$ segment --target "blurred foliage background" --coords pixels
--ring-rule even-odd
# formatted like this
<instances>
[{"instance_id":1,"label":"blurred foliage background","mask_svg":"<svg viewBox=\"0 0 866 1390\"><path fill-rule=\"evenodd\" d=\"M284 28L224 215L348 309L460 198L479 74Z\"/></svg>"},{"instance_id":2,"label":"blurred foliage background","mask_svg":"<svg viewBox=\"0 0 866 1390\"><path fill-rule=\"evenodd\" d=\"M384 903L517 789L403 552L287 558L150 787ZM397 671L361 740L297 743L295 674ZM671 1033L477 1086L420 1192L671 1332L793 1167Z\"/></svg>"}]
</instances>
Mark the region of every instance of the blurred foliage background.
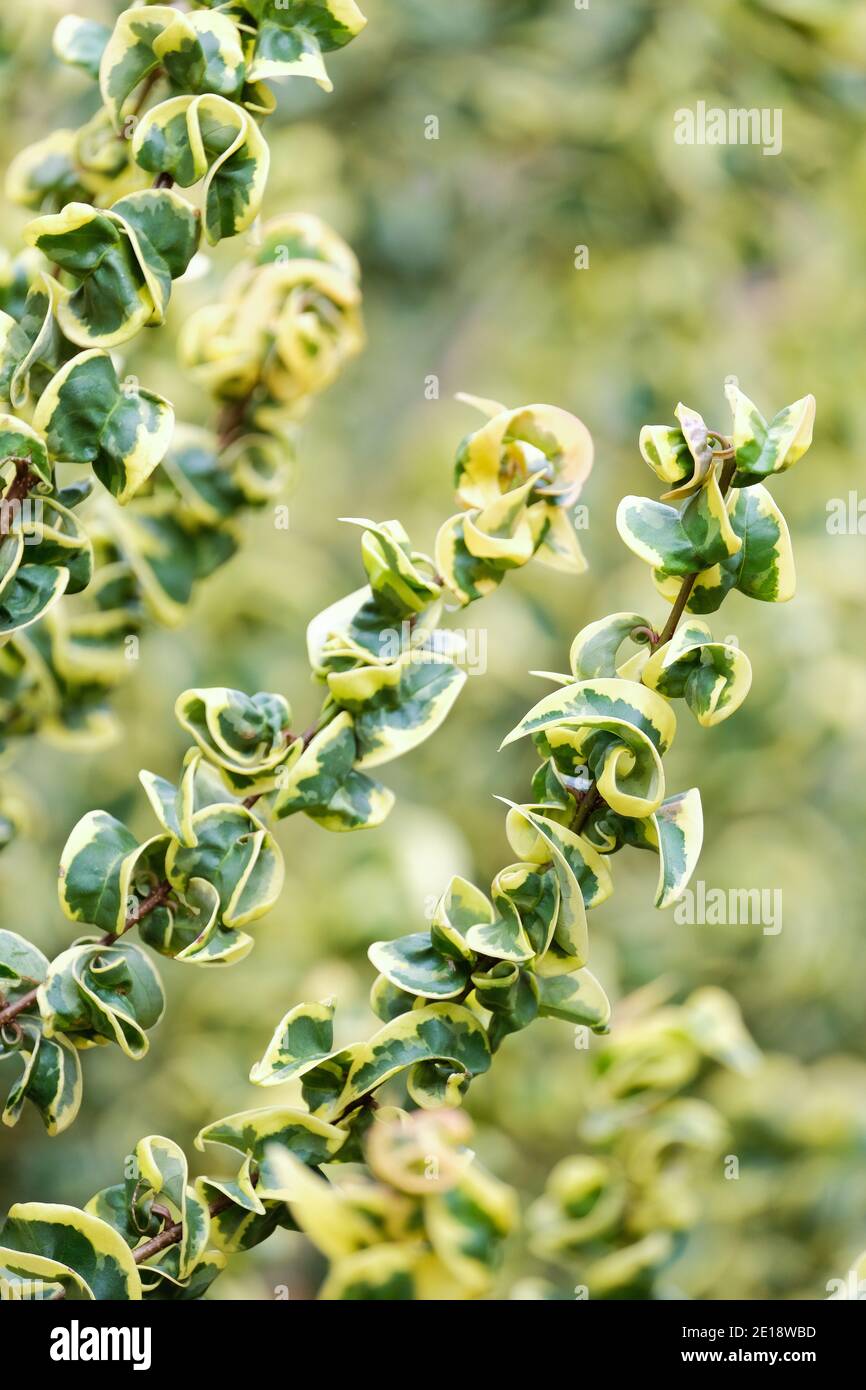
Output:
<instances>
[{"instance_id":1,"label":"blurred foliage background","mask_svg":"<svg viewBox=\"0 0 866 1390\"><path fill-rule=\"evenodd\" d=\"M48 1141L34 1112L0 1140L0 1205L22 1198L79 1202L107 1181L141 1133L165 1132L185 1145L208 1118L264 1103L245 1078L281 1013L297 1000L337 994L347 1037L369 1026L367 944L421 926L427 903L456 871L487 881L508 855L497 793L522 799L534 761L522 744L497 755L499 740L542 691L529 668L562 668L574 631L610 610L663 611L644 568L617 540L613 514L621 494L656 490L635 446L641 423L668 421L681 398L724 430L723 378L732 372L765 413L812 390L818 398L817 441L805 462L775 488L795 539L799 595L779 610L733 596L721 620L753 658L755 684L741 712L708 734L684 715L669 763L671 786L701 785L707 834L699 875L708 885L782 889L784 928L685 926L650 906L656 867L648 855L617 858L615 897L592 916L593 968L616 998L657 979L674 1000L707 982L731 989L768 1060L751 1080L713 1075L696 1087L728 1116L739 1181L712 1167L699 1203L703 1218L663 1280L670 1297L822 1298L866 1243L866 1034L863 1023L863 905L855 866L863 852L866 669L861 630L866 538L826 533L827 502L856 488L866 437L860 358L866 323L866 10L843 0L705 0L698 5L629 0L577 9L571 0L364 0L369 28L333 65L333 95L302 81L283 86L268 131L273 160L264 214L303 209L325 215L352 244L363 264L369 348L305 423L287 534L259 515L239 556L204 587L184 631L150 633L120 698L123 742L85 757L31 744L14 765L32 803L32 830L0 858L0 921L55 954L71 936L55 900L56 861L71 824L96 804L145 831L150 823L137 769L172 775L185 744L171 714L176 693L190 685L223 684L285 692L303 726L316 706L303 647L307 619L359 581L357 531L337 524L339 515L398 516L423 550L452 509L451 458L476 417L452 398L461 389L507 402L552 401L582 416L596 440L596 464L587 489L589 574L572 581L529 565L468 618L487 657L443 731L394 770L399 807L381 832L332 837L300 817L277 830L287 856L287 886L248 960L225 975L162 965L170 1005L146 1059L134 1067L113 1048L89 1054L83 1115L67 1135ZM577 1132L587 1065L568 1028L548 1021L511 1040L470 1098L482 1158L531 1202L556 1161L581 1149ZM32 0L0 17L0 152L3 161L54 126L80 124L97 104L93 87L50 57L50 34L66 4ZM125 368L174 400L181 418L206 420L207 404L174 365L173 334L240 254L231 240L212 253L212 274L175 289L168 329L140 336ZM232 1264L213 1291L218 1298L310 1297L321 1271L302 1237L282 1233ZM782 109L783 152L773 159L754 146L684 147L673 143L673 111L703 98L710 105ZM500 1295L546 1270L517 1238L501 1276ZM12 250L27 215L4 206L2 242ZM103 0L78 0L78 12L110 21L122 6ZM589 268L575 269L577 246L588 248Z\"/></svg>"}]
</instances>

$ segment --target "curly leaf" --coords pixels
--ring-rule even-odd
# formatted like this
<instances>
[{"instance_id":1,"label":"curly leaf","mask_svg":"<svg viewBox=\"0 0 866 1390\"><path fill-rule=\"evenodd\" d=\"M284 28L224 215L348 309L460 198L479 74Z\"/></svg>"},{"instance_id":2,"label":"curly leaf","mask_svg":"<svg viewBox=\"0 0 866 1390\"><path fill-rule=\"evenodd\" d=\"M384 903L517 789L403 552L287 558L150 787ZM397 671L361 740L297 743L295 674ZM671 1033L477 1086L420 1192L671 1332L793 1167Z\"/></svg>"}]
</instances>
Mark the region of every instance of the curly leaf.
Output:
<instances>
[{"instance_id":1,"label":"curly leaf","mask_svg":"<svg viewBox=\"0 0 866 1390\"><path fill-rule=\"evenodd\" d=\"M11 1127L18 1122L25 1100L31 1101L39 1111L48 1134L53 1137L66 1129L74 1120L80 1107L82 1095L82 1076L78 1051L63 1037L53 1039L45 1037L39 1028L24 1022L22 1030L23 1039L20 1054L24 1061L22 1074L10 1090L2 1115L3 1123Z\"/></svg>"},{"instance_id":2,"label":"curly leaf","mask_svg":"<svg viewBox=\"0 0 866 1390\"><path fill-rule=\"evenodd\" d=\"M69 202L59 214L38 218L25 229L26 240L78 281L77 289L60 288L55 309L58 324L68 340L83 347L114 347L133 337L143 325L163 323L173 280L185 272L200 239L198 215L186 201L170 190L150 189L132 193L102 212L84 203Z\"/></svg>"},{"instance_id":3,"label":"curly leaf","mask_svg":"<svg viewBox=\"0 0 866 1390\"><path fill-rule=\"evenodd\" d=\"M346 1131L302 1110L284 1107L252 1110L227 1116L204 1127L195 1138L195 1147L203 1151L208 1144L222 1145L250 1157L259 1167L259 1176L255 1191L259 1199L289 1200L291 1194L286 1189L273 1158L275 1152L283 1151L293 1155L305 1164L316 1165L330 1161L346 1141Z\"/></svg>"},{"instance_id":4,"label":"curly leaf","mask_svg":"<svg viewBox=\"0 0 866 1390\"><path fill-rule=\"evenodd\" d=\"M251 697L239 691L220 687L184 691L175 702L175 714L182 728L190 733L208 761L218 768L235 790L242 791L254 784L259 792L274 784L274 772L290 753L286 740L291 720L291 711L283 696L262 692Z\"/></svg>"},{"instance_id":5,"label":"curly leaf","mask_svg":"<svg viewBox=\"0 0 866 1390\"><path fill-rule=\"evenodd\" d=\"M59 955L51 964L45 981L39 988L39 1003L47 1038L66 1033L78 1047L115 1042L127 1056L136 1061L145 1055L149 1046L146 1034L162 1017L165 1001L159 976L145 953L130 943L111 945L87 942L77 944Z\"/></svg>"},{"instance_id":6,"label":"curly leaf","mask_svg":"<svg viewBox=\"0 0 866 1390\"><path fill-rule=\"evenodd\" d=\"M243 108L219 95L177 96L157 105L138 122L132 144L133 154L139 166L155 174L166 173L184 188L204 179L205 234L211 244L247 229L259 212L269 166L269 147L251 117Z\"/></svg>"},{"instance_id":7,"label":"curly leaf","mask_svg":"<svg viewBox=\"0 0 866 1390\"><path fill-rule=\"evenodd\" d=\"M45 437L51 457L56 460L91 464L98 478L122 504L133 497L162 458L168 446L174 423L173 409L164 398L126 383L122 385L107 353L94 349L78 354L52 377L35 408L33 426Z\"/></svg>"},{"instance_id":8,"label":"curly leaf","mask_svg":"<svg viewBox=\"0 0 866 1390\"><path fill-rule=\"evenodd\" d=\"M46 1280L60 1285L69 1297L96 1300L139 1301L142 1295L141 1281L130 1251L120 1235L101 1219L70 1206L34 1202L16 1204L11 1208L0 1237L0 1264L20 1277Z\"/></svg>"},{"instance_id":9,"label":"curly leaf","mask_svg":"<svg viewBox=\"0 0 866 1390\"><path fill-rule=\"evenodd\" d=\"M643 667L641 678L644 684L668 698L684 697L701 726L710 727L723 721L739 708L749 691L752 677L751 664L745 653L731 643L714 642L709 627L699 619L690 618L678 628L672 639L656 650Z\"/></svg>"},{"instance_id":10,"label":"curly leaf","mask_svg":"<svg viewBox=\"0 0 866 1390\"><path fill-rule=\"evenodd\" d=\"M451 1063L454 1069L468 1078L486 1071L490 1064L490 1052L483 1026L471 1011L459 1005L448 1003L434 1003L399 1017L384 1026L365 1043L351 1051L351 1062L341 1094L333 1103L330 1113L338 1116L350 1105L401 1071L420 1062L436 1059Z\"/></svg>"},{"instance_id":11,"label":"curly leaf","mask_svg":"<svg viewBox=\"0 0 866 1390\"><path fill-rule=\"evenodd\" d=\"M411 994L433 999L448 999L456 997L464 990L469 979L469 965L465 962L459 962L440 953L433 944L430 932L419 932L389 942L383 941L373 943L368 949L368 957L375 968L397 988Z\"/></svg>"},{"instance_id":12,"label":"curly leaf","mask_svg":"<svg viewBox=\"0 0 866 1390\"><path fill-rule=\"evenodd\" d=\"M251 810L239 804L220 804L197 811L191 821L196 843L190 847L171 840L165 858L166 877L182 896L190 893L196 880L205 880L218 892L222 923L229 928L242 927L267 914L283 889L284 859L272 835L262 827Z\"/></svg>"}]
</instances>

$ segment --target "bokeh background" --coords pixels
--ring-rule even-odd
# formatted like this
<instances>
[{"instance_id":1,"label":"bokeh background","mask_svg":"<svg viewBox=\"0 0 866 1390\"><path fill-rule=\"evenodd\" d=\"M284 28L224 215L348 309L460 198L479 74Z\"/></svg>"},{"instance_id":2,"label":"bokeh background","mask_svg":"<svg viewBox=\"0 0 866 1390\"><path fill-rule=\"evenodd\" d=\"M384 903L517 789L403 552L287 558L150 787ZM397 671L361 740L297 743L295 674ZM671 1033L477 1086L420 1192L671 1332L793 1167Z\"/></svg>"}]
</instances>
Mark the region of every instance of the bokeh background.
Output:
<instances>
[{"instance_id":1,"label":"bokeh background","mask_svg":"<svg viewBox=\"0 0 866 1390\"><path fill-rule=\"evenodd\" d=\"M672 786L701 785L707 833L699 875L708 885L782 889L784 928L684 926L651 907L655 868L648 855L617 856L615 896L592 916L593 968L617 999L658 978L674 1000L707 982L732 991L768 1060L751 1079L711 1076L696 1087L729 1117L740 1181L707 1173L701 1220L665 1280L670 1297L822 1298L866 1244L866 1054L863 890L866 662L862 618L866 536L827 534L827 503L860 487L866 435L862 366L866 316L866 10L845 0L624 0L577 9L571 0L364 0L367 31L331 64L333 95L300 80L283 89L267 132L273 156L265 214L304 209L326 216L353 245L363 265L368 350L313 410L304 428L287 533L258 516L238 557L204 587L182 632L151 632L119 701L124 739L86 757L29 744L13 765L32 806L32 830L0 857L0 921L55 954L71 937L55 899L56 862L72 822L96 804L152 834L138 767L172 776L185 744L171 714L176 693L192 684L284 691L303 726L317 706L303 647L307 619L359 582L357 530L337 524L342 514L400 518L423 550L452 508L452 454L476 417L452 398L461 389L507 402L552 401L582 416L596 440L596 464L586 490L589 573L575 581L529 566L459 622L483 629L487 671L471 680L445 729L389 772L399 807L379 833L331 837L300 817L279 827L288 883L246 963L216 975L161 963L170 1005L145 1061L133 1066L113 1048L88 1053L84 1109L72 1130L50 1142L34 1112L0 1138L0 1208L22 1198L78 1202L110 1180L141 1133L166 1132L187 1146L205 1120L267 1101L245 1079L278 1018L294 1002L336 993L347 1036L369 1028L367 944L422 926L426 902L458 871L483 884L509 858L497 794L525 798L533 753L521 744L497 754L500 739L543 690L529 668L562 668L573 633L587 621L620 608L662 614L646 570L617 540L613 512L622 493L656 489L635 447L641 423L669 421L680 398L725 429L724 378L731 373L767 413L811 390L818 398L817 440L806 460L774 486L794 536L799 594L778 609L733 596L719 621L753 657L754 685L744 708L722 727L704 732L684 714L669 762ZM547 1021L506 1042L493 1072L471 1092L480 1155L531 1203L556 1160L581 1149L576 1130L588 1067L567 1026ZM0 153L2 161L52 127L81 124L97 105L92 85L51 58L50 33L66 6L58 0L28 0L0 17ZM208 406L173 363L173 335L243 249L227 241L213 255L212 275L175 290L167 331L140 335L126 368L171 397L183 418L206 421ZM673 111L700 99L717 106L782 108L783 152L773 159L754 146L682 147L673 142ZM267 1299L277 1284L309 1297L321 1269L303 1238L281 1232L253 1253L233 1259L211 1296ZM546 1271L519 1236L511 1244L498 1292ZM0 241L13 249L27 215L4 206ZM77 0L78 12L109 20L122 8L106 0ZM575 247L587 247L589 267L575 269Z\"/></svg>"}]
</instances>

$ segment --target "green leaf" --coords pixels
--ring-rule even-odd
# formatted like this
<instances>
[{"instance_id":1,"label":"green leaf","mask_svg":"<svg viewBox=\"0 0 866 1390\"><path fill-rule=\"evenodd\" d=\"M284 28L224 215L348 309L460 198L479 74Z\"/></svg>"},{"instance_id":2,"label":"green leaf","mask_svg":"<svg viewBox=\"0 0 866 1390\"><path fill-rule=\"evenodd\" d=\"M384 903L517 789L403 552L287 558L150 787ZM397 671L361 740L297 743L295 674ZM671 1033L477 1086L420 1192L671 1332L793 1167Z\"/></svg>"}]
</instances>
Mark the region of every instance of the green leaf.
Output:
<instances>
[{"instance_id":1,"label":"green leaf","mask_svg":"<svg viewBox=\"0 0 866 1390\"><path fill-rule=\"evenodd\" d=\"M785 471L800 459L811 445L816 408L815 398L810 394L779 411L768 424L751 400L733 382L726 386L726 394L733 413L733 440L737 469L733 482L734 487L752 486L773 474Z\"/></svg>"},{"instance_id":2,"label":"green leaf","mask_svg":"<svg viewBox=\"0 0 866 1390\"><path fill-rule=\"evenodd\" d=\"M684 576L725 561L740 550L741 540L733 527L720 490L716 474L712 473L702 487L687 499L679 508L649 499L629 496L621 500L617 512L617 527L622 538L632 551L664 575Z\"/></svg>"},{"instance_id":3,"label":"green leaf","mask_svg":"<svg viewBox=\"0 0 866 1390\"><path fill-rule=\"evenodd\" d=\"M0 414L0 457L4 461L11 459L26 461L30 470L44 483L49 484L53 483L53 472L44 440L39 433L24 421L12 415Z\"/></svg>"},{"instance_id":4,"label":"green leaf","mask_svg":"<svg viewBox=\"0 0 866 1390\"><path fill-rule=\"evenodd\" d=\"M63 1036L55 1039L45 1037L39 1027L25 1021L22 1026L22 1043L20 1054L24 1062L22 1074L10 1090L2 1115L3 1123L11 1127L18 1122L25 1100L31 1101L39 1111L48 1134L53 1137L66 1129L74 1120L80 1107L82 1095L82 1075L78 1051Z\"/></svg>"},{"instance_id":5,"label":"green leaf","mask_svg":"<svg viewBox=\"0 0 866 1390\"><path fill-rule=\"evenodd\" d=\"M282 765L293 761L299 750L287 741L291 723L291 709L282 696L265 692L249 696L242 692L224 687L188 689L179 696L175 705L175 714L182 728L191 734L206 759L218 769L232 790L243 792L254 786L257 792L267 791L280 784L277 774Z\"/></svg>"},{"instance_id":6,"label":"green leaf","mask_svg":"<svg viewBox=\"0 0 866 1390\"><path fill-rule=\"evenodd\" d=\"M690 618L680 626L670 641L657 649L645 664L641 677L644 683L669 698L684 697L701 726L709 727L723 721L739 708L749 691L752 677L751 664L747 656L733 643L714 642L709 627L698 618Z\"/></svg>"},{"instance_id":7,"label":"green leaf","mask_svg":"<svg viewBox=\"0 0 866 1390\"><path fill-rule=\"evenodd\" d=\"M136 1061L145 1055L149 1046L146 1034L160 1019L164 1010L164 997L159 977L147 956L137 947L127 942L111 945L83 941L52 960L45 982L39 988L39 1002L46 1038L66 1033L78 1047L115 1042L127 1056Z\"/></svg>"},{"instance_id":8,"label":"green leaf","mask_svg":"<svg viewBox=\"0 0 866 1390\"><path fill-rule=\"evenodd\" d=\"M401 1071L419 1062L435 1059L452 1063L454 1070L469 1078L487 1070L490 1064L490 1053L484 1029L477 1017L465 1007L451 1003L436 1003L415 1010L386 1024L365 1043L350 1050L351 1061L342 1092L326 1109L333 1116L342 1114L350 1105Z\"/></svg>"},{"instance_id":9,"label":"green leaf","mask_svg":"<svg viewBox=\"0 0 866 1390\"><path fill-rule=\"evenodd\" d=\"M196 843L190 847L171 840L165 858L165 875L181 895L194 891L195 880L204 880L212 885L219 895L221 921L228 928L243 927L265 915L275 903L283 887L284 865L282 854L273 837L261 824L251 810L239 804L216 804L196 812L191 821Z\"/></svg>"},{"instance_id":10,"label":"green leaf","mask_svg":"<svg viewBox=\"0 0 866 1390\"><path fill-rule=\"evenodd\" d=\"M95 474L122 504L134 496L159 462L167 449L174 423L173 407L163 398L126 382L122 386L106 352L95 349L78 354L54 375L42 395L34 413L33 426L44 435L52 460L92 464Z\"/></svg>"},{"instance_id":11,"label":"green leaf","mask_svg":"<svg viewBox=\"0 0 866 1390\"><path fill-rule=\"evenodd\" d=\"M36 219L24 230L27 240L78 282L77 289L60 286L54 313L66 339L82 347L115 347L133 337L142 326L164 323L173 278L184 273L198 245L199 223L197 212L182 198L171 190L149 189L128 195L103 212L83 203L69 202L61 213Z\"/></svg>"},{"instance_id":12,"label":"green leaf","mask_svg":"<svg viewBox=\"0 0 866 1390\"><path fill-rule=\"evenodd\" d=\"M614 810L629 816L649 816L664 799L664 773L660 757L672 743L677 723L671 707L661 696L629 680L602 678L567 685L543 698L503 741L503 746L532 733L544 756L552 756L569 772L589 761L603 797Z\"/></svg>"},{"instance_id":13,"label":"green leaf","mask_svg":"<svg viewBox=\"0 0 866 1390\"><path fill-rule=\"evenodd\" d=\"M58 58L70 65L81 69L94 80L98 78L100 61L105 47L111 35L111 30L108 26L94 20L69 14L60 19L53 33L53 49Z\"/></svg>"},{"instance_id":14,"label":"green leaf","mask_svg":"<svg viewBox=\"0 0 866 1390\"><path fill-rule=\"evenodd\" d=\"M0 989L8 1003L13 1003L28 993L45 979L49 964L48 960L39 949L19 934L5 929L0 929ZM37 1008L34 1003L32 1011Z\"/></svg>"},{"instance_id":15,"label":"green leaf","mask_svg":"<svg viewBox=\"0 0 866 1390\"><path fill-rule=\"evenodd\" d=\"M221 13L175 13L162 32L153 42L153 51L177 90L194 94L210 92L229 98L237 97L243 85L246 70L241 33L232 15Z\"/></svg>"},{"instance_id":16,"label":"green leaf","mask_svg":"<svg viewBox=\"0 0 866 1390\"><path fill-rule=\"evenodd\" d=\"M796 584L793 551L786 521L769 491L760 484L750 487L742 487L732 493L727 504L732 528L742 542L738 553L698 575L687 605L688 611L702 614L716 611L728 592L736 588L748 597L768 602L786 602L794 595ZM662 594L672 602L679 584L672 585L657 571L654 578Z\"/></svg>"},{"instance_id":17,"label":"green leaf","mask_svg":"<svg viewBox=\"0 0 866 1390\"><path fill-rule=\"evenodd\" d=\"M347 1132L307 1112L286 1107L274 1107L266 1109L252 1110L227 1116L204 1127L195 1138L196 1148L203 1151L208 1144L225 1146L251 1158L258 1165L259 1173L256 1192L259 1199L290 1200L291 1191L286 1189L273 1158L273 1152L286 1151L306 1164L317 1165L331 1160L345 1141Z\"/></svg>"},{"instance_id":18,"label":"green leaf","mask_svg":"<svg viewBox=\"0 0 866 1390\"><path fill-rule=\"evenodd\" d=\"M375 968L400 990L426 998L444 999L455 998L463 991L469 981L469 965L465 962L459 962L440 953L432 943L430 932L419 932L390 942L382 941L373 943L368 949L368 957Z\"/></svg>"},{"instance_id":19,"label":"green leaf","mask_svg":"<svg viewBox=\"0 0 866 1390\"><path fill-rule=\"evenodd\" d=\"M404 754L424 741L444 722L466 680L466 674L449 661L439 660L433 652L409 650L389 665L366 666L343 672L331 672L328 677L329 690L336 704L353 715L358 754L355 767L363 769L379 766Z\"/></svg>"},{"instance_id":20,"label":"green leaf","mask_svg":"<svg viewBox=\"0 0 866 1390\"><path fill-rule=\"evenodd\" d=\"M323 54L343 47L362 30L367 20L352 0L266 0L244 0L245 8L255 17L257 34L248 77L251 82L263 79L303 76L311 78L327 92L333 87L324 65Z\"/></svg>"},{"instance_id":21,"label":"green leaf","mask_svg":"<svg viewBox=\"0 0 866 1390\"><path fill-rule=\"evenodd\" d=\"M183 188L203 180L206 239L212 244L247 229L259 213L270 161L268 146L251 116L241 107L219 95L178 96L158 104L139 120L132 143L133 155L139 165L153 174L167 173Z\"/></svg>"},{"instance_id":22,"label":"green leaf","mask_svg":"<svg viewBox=\"0 0 866 1390\"><path fill-rule=\"evenodd\" d=\"M611 1010L610 1002L600 984L588 969L584 968L572 973L538 978L539 1012L542 1017L554 1017L576 1025L588 1026L595 1032L603 1033L607 1031Z\"/></svg>"},{"instance_id":23,"label":"green leaf","mask_svg":"<svg viewBox=\"0 0 866 1390\"><path fill-rule=\"evenodd\" d=\"M71 921L87 923L118 935L122 933L133 893L133 882L140 859L155 842L151 840L140 845L127 827L105 811L95 810L86 814L76 825L68 838L61 855L58 882L60 908Z\"/></svg>"},{"instance_id":24,"label":"green leaf","mask_svg":"<svg viewBox=\"0 0 866 1390\"><path fill-rule=\"evenodd\" d=\"M253 1065L249 1079L254 1085L268 1086L282 1084L303 1074L331 1055L333 1050L333 1025L334 1005L330 1002L297 1005L287 1013L277 1026L262 1058Z\"/></svg>"},{"instance_id":25,"label":"green leaf","mask_svg":"<svg viewBox=\"0 0 866 1390\"><path fill-rule=\"evenodd\" d=\"M625 612L612 614L581 629L573 640L569 657L570 668L574 679L578 681L600 677L614 677L617 673L618 653L623 643L629 638L640 646L645 646L648 640L649 623L639 614Z\"/></svg>"},{"instance_id":26,"label":"green leaf","mask_svg":"<svg viewBox=\"0 0 866 1390\"><path fill-rule=\"evenodd\" d=\"M13 1205L0 1236L0 1264L21 1277L42 1279L60 1284L68 1296L85 1299L135 1301L141 1300L141 1281L130 1251L119 1234L99 1218L69 1206L34 1202Z\"/></svg>"}]
</instances>

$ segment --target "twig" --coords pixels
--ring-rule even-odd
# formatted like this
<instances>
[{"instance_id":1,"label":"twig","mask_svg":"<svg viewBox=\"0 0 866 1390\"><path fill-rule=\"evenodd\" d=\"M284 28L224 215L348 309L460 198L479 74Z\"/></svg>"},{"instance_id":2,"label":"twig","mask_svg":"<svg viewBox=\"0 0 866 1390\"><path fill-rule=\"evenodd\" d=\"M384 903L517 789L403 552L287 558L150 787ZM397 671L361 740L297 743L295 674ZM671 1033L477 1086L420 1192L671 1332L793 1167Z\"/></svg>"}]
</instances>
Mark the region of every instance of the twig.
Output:
<instances>
[{"instance_id":1,"label":"twig","mask_svg":"<svg viewBox=\"0 0 866 1390\"><path fill-rule=\"evenodd\" d=\"M147 898L143 899L132 913L125 919L123 933L108 933L96 944L108 946L112 944L123 934L141 921L165 901L173 889L167 880L162 880ZM22 996L17 1000L0 1009L0 1029L37 1002L38 986Z\"/></svg>"},{"instance_id":2,"label":"twig","mask_svg":"<svg viewBox=\"0 0 866 1390\"><path fill-rule=\"evenodd\" d=\"M0 503L0 538L7 536L10 532L16 504L24 500L38 481L37 476L31 472L29 459L13 457L3 461L15 463L16 473Z\"/></svg>"},{"instance_id":3,"label":"twig","mask_svg":"<svg viewBox=\"0 0 866 1390\"><path fill-rule=\"evenodd\" d=\"M650 637L650 649L654 652L671 640L683 615L700 570L684 577L668 618L661 632L657 634L648 628L634 629L635 632L647 633ZM575 833L580 832L592 812L602 799L595 778L584 794L568 827ZM718 480L723 499L727 497L736 469L736 462L730 442L726 437L714 436L723 440L724 447L716 456L725 460Z\"/></svg>"}]
</instances>

